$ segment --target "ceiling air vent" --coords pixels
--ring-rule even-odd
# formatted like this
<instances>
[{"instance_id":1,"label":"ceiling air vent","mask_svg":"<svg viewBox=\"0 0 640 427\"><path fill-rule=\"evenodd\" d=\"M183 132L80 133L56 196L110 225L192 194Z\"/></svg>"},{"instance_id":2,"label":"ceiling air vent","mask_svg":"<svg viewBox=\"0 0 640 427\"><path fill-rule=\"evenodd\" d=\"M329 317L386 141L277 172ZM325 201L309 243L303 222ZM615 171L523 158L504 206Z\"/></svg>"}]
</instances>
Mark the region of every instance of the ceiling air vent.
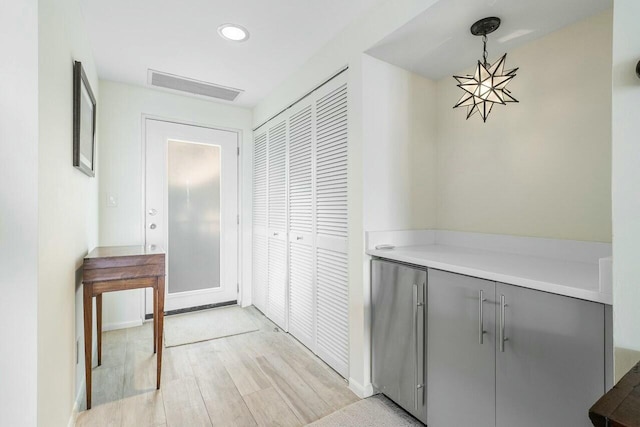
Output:
<instances>
[{"instance_id":1,"label":"ceiling air vent","mask_svg":"<svg viewBox=\"0 0 640 427\"><path fill-rule=\"evenodd\" d=\"M159 87L206 97L220 99L228 101L234 101L243 90L213 84L170 74L149 69L148 72L148 83L153 86Z\"/></svg>"}]
</instances>

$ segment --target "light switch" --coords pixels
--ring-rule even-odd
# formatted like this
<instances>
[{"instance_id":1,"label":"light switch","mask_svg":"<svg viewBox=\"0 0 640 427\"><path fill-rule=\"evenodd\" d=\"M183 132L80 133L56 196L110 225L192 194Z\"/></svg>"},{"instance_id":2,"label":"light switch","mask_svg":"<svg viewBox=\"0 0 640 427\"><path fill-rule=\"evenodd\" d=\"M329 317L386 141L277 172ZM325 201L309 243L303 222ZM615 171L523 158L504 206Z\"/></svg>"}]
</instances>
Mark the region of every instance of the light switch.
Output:
<instances>
[{"instance_id":1,"label":"light switch","mask_svg":"<svg viewBox=\"0 0 640 427\"><path fill-rule=\"evenodd\" d=\"M117 207L118 205L118 198L116 195L109 193L107 195L107 207Z\"/></svg>"}]
</instances>

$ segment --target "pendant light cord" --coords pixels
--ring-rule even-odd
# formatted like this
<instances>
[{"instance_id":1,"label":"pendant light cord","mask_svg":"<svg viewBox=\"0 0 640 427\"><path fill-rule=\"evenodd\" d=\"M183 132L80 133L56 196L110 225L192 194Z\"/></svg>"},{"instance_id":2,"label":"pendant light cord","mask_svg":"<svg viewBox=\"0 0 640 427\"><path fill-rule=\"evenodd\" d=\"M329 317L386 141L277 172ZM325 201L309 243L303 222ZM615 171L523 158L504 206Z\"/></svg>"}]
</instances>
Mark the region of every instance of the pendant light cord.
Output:
<instances>
[{"instance_id":1,"label":"pendant light cord","mask_svg":"<svg viewBox=\"0 0 640 427\"><path fill-rule=\"evenodd\" d=\"M486 67L488 66L487 55L488 57L487 46L487 38L486 34L484 34L482 35L483 45L483 54L484 66Z\"/></svg>"}]
</instances>

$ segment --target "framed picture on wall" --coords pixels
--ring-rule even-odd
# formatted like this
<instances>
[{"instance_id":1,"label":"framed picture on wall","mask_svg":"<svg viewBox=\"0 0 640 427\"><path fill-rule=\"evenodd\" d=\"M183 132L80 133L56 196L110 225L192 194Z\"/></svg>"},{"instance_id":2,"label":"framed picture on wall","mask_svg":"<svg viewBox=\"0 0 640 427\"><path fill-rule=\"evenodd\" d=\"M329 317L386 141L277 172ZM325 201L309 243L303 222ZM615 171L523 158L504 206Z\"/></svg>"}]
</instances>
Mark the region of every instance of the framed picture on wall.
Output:
<instances>
[{"instance_id":1,"label":"framed picture on wall","mask_svg":"<svg viewBox=\"0 0 640 427\"><path fill-rule=\"evenodd\" d=\"M95 177L95 145L96 111L96 101L83 68L81 62L75 60L73 74L73 166L79 169L87 175L91 177Z\"/></svg>"}]
</instances>

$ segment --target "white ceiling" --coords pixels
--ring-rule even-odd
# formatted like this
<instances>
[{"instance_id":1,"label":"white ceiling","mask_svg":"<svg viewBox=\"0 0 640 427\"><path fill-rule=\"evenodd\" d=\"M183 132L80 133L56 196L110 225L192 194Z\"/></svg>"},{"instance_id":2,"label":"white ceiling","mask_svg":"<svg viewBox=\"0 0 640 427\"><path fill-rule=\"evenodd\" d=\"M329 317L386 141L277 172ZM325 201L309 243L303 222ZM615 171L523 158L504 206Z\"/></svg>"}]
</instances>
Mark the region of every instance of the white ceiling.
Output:
<instances>
[{"instance_id":1,"label":"white ceiling","mask_svg":"<svg viewBox=\"0 0 640 427\"><path fill-rule=\"evenodd\" d=\"M245 90L233 104L244 106L253 106L290 75L319 49L358 16L382 0L135 0L81 0L82 9L100 78L139 85L147 85L147 70L151 69ZM242 43L229 42L219 37L217 27L224 23L235 23L246 27L250 33L250 39Z\"/></svg>"},{"instance_id":2,"label":"white ceiling","mask_svg":"<svg viewBox=\"0 0 640 427\"><path fill-rule=\"evenodd\" d=\"M612 0L440 0L424 12L402 27L388 36L367 52L373 56L431 79L437 80L472 67L482 55L482 38L470 34L470 26L479 19L490 16L498 16L502 21L500 28L488 36L488 50L490 62L517 46L521 45L573 23L612 7Z\"/></svg>"}]
</instances>

